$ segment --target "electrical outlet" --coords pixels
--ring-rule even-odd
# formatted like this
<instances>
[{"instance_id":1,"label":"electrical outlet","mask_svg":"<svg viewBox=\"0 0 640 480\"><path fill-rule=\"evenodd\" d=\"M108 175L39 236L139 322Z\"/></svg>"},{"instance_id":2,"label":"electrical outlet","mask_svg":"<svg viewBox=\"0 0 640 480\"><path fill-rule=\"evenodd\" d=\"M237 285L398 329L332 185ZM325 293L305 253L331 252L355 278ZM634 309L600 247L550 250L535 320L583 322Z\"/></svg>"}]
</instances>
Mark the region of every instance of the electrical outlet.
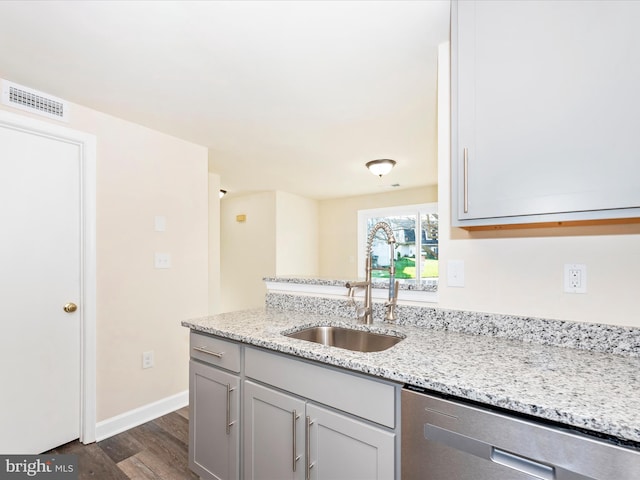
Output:
<instances>
[{"instance_id":1,"label":"electrical outlet","mask_svg":"<svg viewBox=\"0 0 640 480\"><path fill-rule=\"evenodd\" d=\"M154 265L156 269L166 269L171 268L171 257L169 253L155 253L154 260Z\"/></svg>"},{"instance_id":2,"label":"electrical outlet","mask_svg":"<svg viewBox=\"0 0 640 480\"><path fill-rule=\"evenodd\" d=\"M564 264L564 293L587 293L587 276L586 265L582 264Z\"/></svg>"},{"instance_id":3,"label":"electrical outlet","mask_svg":"<svg viewBox=\"0 0 640 480\"><path fill-rule=\"evenodd\" d=\"M143 369L152 368L154 365L154 352L152 351L146 351L148 352L143 352L142 357L142 367Z\"/></svg>"}]
</instances>

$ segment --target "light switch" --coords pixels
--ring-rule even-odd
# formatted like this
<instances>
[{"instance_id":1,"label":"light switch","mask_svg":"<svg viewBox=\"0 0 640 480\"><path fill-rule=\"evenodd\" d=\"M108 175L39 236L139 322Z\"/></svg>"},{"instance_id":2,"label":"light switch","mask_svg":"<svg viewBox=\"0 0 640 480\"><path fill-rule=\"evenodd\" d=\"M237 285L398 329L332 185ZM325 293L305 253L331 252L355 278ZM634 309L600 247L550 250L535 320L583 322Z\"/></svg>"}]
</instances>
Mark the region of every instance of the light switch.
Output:
<instances>
[{"instance_id":1,"label":"light switch","mask_svg":"<svg viewBox=\"0 0 640 480\"><path fill-rule=\"evenodd\" d=\"M155 268L158 269L166 269L171 268L171 257L169 253L155 253Z\"/></svg>"},{"instance_id":2,"label":"light switch","mask_svg":"<svg viewBox=\"0 0 640 480\"><path fill-rule=\"evenodd\" d=\"M448 286L453 287L464 287L464 261L460 260L449 260L447 263L447 274Z\"/></svg>"},{"instance_id":3,"label":"light switch","mask_svg":"<svg viewBox=\"0 0 640 480\"><path fill-rule=\"evenodd\" d=\"M154 221L155 227L155 231L160 232L164 232L166 229L166 217L164 216L156 215Z\"/></svg>"}]
</instances>

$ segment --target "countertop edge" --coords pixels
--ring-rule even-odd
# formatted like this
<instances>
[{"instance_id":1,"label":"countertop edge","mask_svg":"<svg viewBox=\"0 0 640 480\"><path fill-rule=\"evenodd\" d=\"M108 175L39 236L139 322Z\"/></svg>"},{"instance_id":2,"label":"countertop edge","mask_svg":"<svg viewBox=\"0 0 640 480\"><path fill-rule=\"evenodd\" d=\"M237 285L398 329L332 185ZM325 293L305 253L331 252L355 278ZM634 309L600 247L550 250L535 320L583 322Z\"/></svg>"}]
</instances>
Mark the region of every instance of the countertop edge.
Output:
<instances>
[{"instance_id":1,"label":"countertop edge","mask_svg":"<svg viewBox=\"0 0 640 480\"><path fill-rule=\"evenodd\" d=\"M640 442L640 426L636 427L620 421L616 422L599 415L585 415L549 403L524 401L495 388L484 389L465 386L454 377L449 381L441 381L409 373L410 368L387 368L379 365L379 359L384 358L374 353L370 354L356 353L315 344L309 345L280 336L273 337L274 331L284 331L287 325L278 324L269 333L272 338L266 338L258 327L254 333L239 332L225 326L215 327L215 316L183 321L182 325L195 331L201 332L309 360L369 375L374 377L399 383L416 385L448 395L562 424L571 427L592 431L596 434L609 436L633 443ZM328 316L316 316L306 322L310 324L324 323L342 325L347 319ZM262 316L266 314L262 309L243 312L235 312L231 315ZM288 318L301 318L297 312L281 312ZM497 341L510 341L501 339L493 339Z\"/></svg>"}]
</instances>

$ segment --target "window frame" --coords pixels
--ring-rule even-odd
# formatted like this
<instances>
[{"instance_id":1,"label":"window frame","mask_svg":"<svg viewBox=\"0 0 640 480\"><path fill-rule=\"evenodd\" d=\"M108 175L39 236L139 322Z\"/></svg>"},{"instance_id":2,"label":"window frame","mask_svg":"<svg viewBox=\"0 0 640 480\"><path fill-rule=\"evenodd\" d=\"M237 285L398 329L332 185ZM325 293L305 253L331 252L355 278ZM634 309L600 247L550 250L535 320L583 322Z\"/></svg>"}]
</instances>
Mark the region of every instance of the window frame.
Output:
<instances>
[{"instance_id":1,"label":"window frame","mask_svg":"<svg viewBox=\"0 0 640 480\"><path fill-rule=\"evenodd\" d=\"M358 276L362 278L366 277L365 267L368 232L367 223L369 219L378 217L405 216L415 214L419 225L422 214L438 214L438 202L431 202L431 203L415 204L369 209L357 210L357 268ZM424 280L416 276L414 280L416 285L438 283L438 279ZM421 251L422 243L422 234L416 234L416 252Z\"/></svg>"}]
</instances>

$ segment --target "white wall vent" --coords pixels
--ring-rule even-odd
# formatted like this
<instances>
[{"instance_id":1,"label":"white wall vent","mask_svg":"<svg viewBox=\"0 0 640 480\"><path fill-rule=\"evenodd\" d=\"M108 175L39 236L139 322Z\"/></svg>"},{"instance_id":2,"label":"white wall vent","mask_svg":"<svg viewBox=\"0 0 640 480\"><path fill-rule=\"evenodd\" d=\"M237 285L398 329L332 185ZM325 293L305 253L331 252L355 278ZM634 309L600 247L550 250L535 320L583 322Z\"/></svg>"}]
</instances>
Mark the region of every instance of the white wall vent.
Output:
<instances>
[{"instance_id":1,"label":"white wall vent","mask_svg":"<svg viewBox=\"0 0 640 480\"><path fill-rule=\"evenodd\" d=\"M28 112L44 116L50 118L67 122L69 121L69 106L68 102L36 90L4 80L2 82L2 103Z\"/></svg>"}]
</instances>

